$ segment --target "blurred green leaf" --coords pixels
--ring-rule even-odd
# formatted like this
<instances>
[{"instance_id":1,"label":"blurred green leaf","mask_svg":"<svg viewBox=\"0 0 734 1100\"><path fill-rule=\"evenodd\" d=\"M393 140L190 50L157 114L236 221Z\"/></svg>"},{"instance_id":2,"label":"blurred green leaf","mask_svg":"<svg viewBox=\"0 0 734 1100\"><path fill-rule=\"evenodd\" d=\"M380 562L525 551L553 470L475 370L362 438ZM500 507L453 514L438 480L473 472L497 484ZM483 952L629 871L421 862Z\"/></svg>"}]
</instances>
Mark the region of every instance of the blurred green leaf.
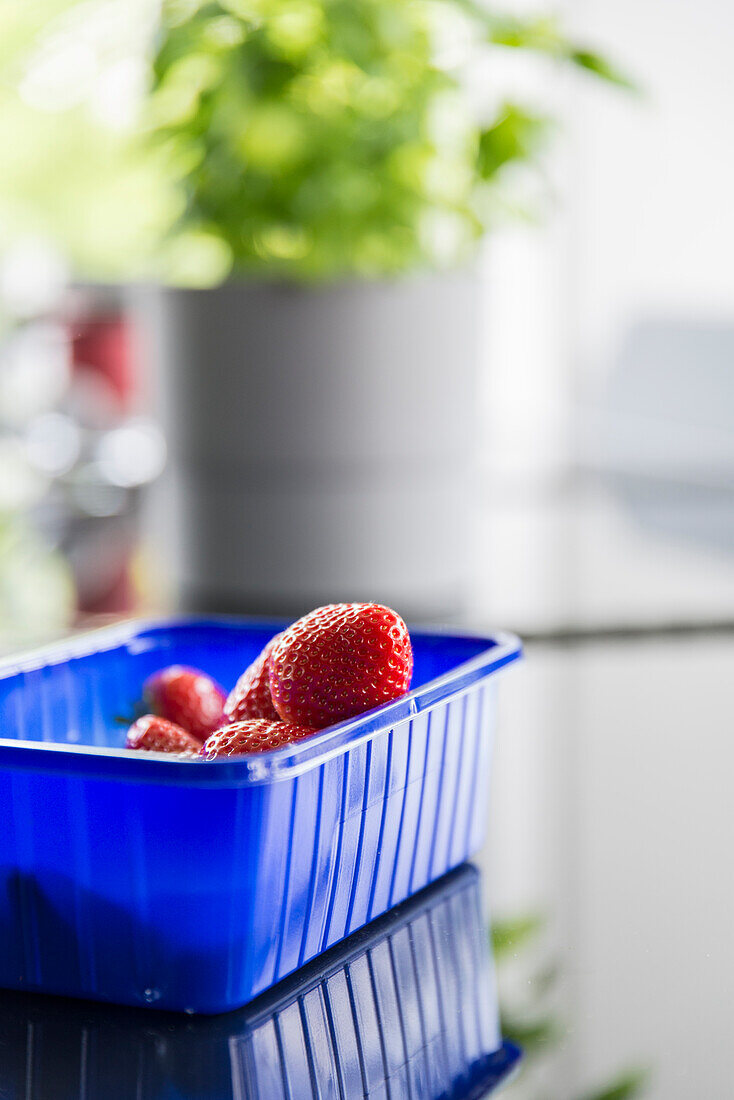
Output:
<instances>
[{"instance_id":1,"label":"blurred green leaf","mask_svg":"<svg viewBox=\"0 0 734 1100\"><path fill-rule=\"evenodd\" d=\"M563 1035L563 1024L557 1016L539 1011L543 998L553 991L559 976L558 965L552 962L543 968L527 983L532 998L526 1007L516 1005L510 1010L500 1007L500 1028L503 1036L519 1045L526 1056L525 1066L534 1065L557 1047ZM526 914L514 918L496 921L491 932L491 942L498 964L519 955L524 948L532 947L543 931L546 923L540 914ZM639 1097L647 1079L647 1072L635 1069L620 1073L612 1082L592 1093L587 1094L580 1100L635 1100Z\"/></svg>"},{"instance_id":2,"label":"blurred green leaf","mask_svg":"<svg viewBox=\"0 0 734 1100\"><path fill-rule=\"evenodd\" d=\"M530 1055L555 1044L561 1035L557 1020L551 1017L545 1017L531 1021L521 1020L514 1016L502 1013L501 1030L503 1036L521 1047L525 1053Z\"/></svg>"},{"instance_id":3,"label":"blurred green leaf","mask_svg":"<svg viewBox=\"0 0 734 1100\"><path fill-rule=\"evenodd\" d=\"M474 5L475 15L482 19L487 29L488 40L494 44L516 49L526 49L552 55L564 56L566 42L556 19L550 16L524 18L507 15L499 15L480 9L478 5Z\"/></svg>"},{"instance_id":4,"label":"blurred green leaf","mask_svg":"<svg viewBox=\"0 0 734 1100\"><path fill-rule=\"evenodd\" d=\"M44 105L28 95L28 66L45 80L60 72L54 50L92 40L116 7L105 0L32 0L0 7L0 141L5 152L0 190L0 245L12 235L35 234L54 240L83 275L113 279L148 273L186 284L212 285L232 272L303 281L392 275L420 268L454 265L470 258L477 240L495 223L498 209L511 209L504 167L529 164L550 130L550 120L529 108L509 103L491 124L478 120L456 74L441 65L435 51L437 6L468 17L473 42L490 52L506 47L551 56L623 86L628 83L604 58L570 43L552 17L520 18L486 10L475 0L223 0L163 0L156 34L157 7L144 0L130 0L139 59L151 53L147 94L135 126L102 123L103 112L117 107L117 98L97 96L95 82L63 78L66 107L46 88ZM113 71L120 51L130 60L133 49L114 32L96 42L88 63L101 74Z\"/></svg>"},{"instance_id":5,"label":"blurred green leaf","mask_svg":"<svg viewBox=\"0 0 734 1100\"><path fill-rule=\"evenodd\" d=\"M49 548L20 511L16 512L17 503L4 501L0 513L0 652L14 651L21 645L31 646L67 632L73 619L75 607L75 588L68 562L57 552ZM6 470L0 469L0 484L7 488L11 483Z\"/></svg>"},{"instance_id":6,"label":"blurred green leaf","mask_svg":"<svg viewBox=\"0 0 734 1100\"><path fill-rule=\"evenodd\" d=\"M575 65L592 73L613 84L625 89L633 91L637 90L637 86L628 76L623 73L604 57L594 52L578 48L572 48L568 54L569 60Z\"/></svg>"},{"instance_id":7,"label":"blurred green leaf","mask_svg":"<svg viewBox=\"0 0 734 1100\"><path fill-rule=\"evenodd\" d=\"M536 914L496 921L492 927L491 937L493 951L498 962L511 955L515 955L520 949L537 939L544 927L545 922L542 916Z\"/></svg>"},{"instance_id":8,"label":"blurred green leaf","mask_svg":"<svg viewBox=\"0 0 734 1100\"><path fill-rule=\"evenodd\" d=\"M647 1075L643 1070L631 1070L623 1073L611 1084L596 1092L584 1096L581 1100L633 1100L638 1097L645 1083Z\"/></svg>"},{"instance_id":9,"label":"blurred green leaf","mask_svg":"<svg viewBox=\"0 0 734 1100\"><path fill-rule=\"evenodd\" d=\"M564 34L557 19L551 16L536 16L526 17L497 13L472 0L452 0L485 29L487 40L492 44L514 49L534 51L568 62L622 88L634 90L636 85L609 61L601 55L576 44Z\"/></svg>"},{"instance_id":10,"label":"blurred green leaf","mask_svg":"<svg viewBox=\"0 0 734 1100\"><path fill-rule=\"evenodd\" d=\"M480 131L478 153L478 173L482 179L491 179L502 167L511 162L521 160L529 160L542 143L549 130L551 124L549 119L532 114L515 105L507 104L502 111L499 120L490 127Z\"/></svg>"}]
</instances>

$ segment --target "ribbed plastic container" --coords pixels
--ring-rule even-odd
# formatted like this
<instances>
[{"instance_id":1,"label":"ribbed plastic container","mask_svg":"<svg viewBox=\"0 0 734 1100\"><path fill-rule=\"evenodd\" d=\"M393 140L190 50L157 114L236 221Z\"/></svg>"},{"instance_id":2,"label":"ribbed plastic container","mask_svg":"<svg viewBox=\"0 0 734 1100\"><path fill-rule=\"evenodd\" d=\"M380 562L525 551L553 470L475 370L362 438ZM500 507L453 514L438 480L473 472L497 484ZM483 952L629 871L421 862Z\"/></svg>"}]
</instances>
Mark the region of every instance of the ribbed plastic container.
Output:
<instances>
[{"instance_id":1,"label":"ribbed plastic container","mask_svg":"<svg viewBox=\"0 0 734 1100\"><path fill-rule=\"evenodd\" d=\"M517 1065L520 1051L499 1039L496 986L486 927L481 917L477 871L466 864L334 948L238 1012L212 1018L193 1018L15 993L0 994L0 1094L7 1100L280 1100L474 1100L494 1092Z\"/></svg>"},{"instance_id":2,"label":"ribbed plastic container","mask_svg":"<svg viewBox=\"0 0 734 1100\"><path fill-rule=\"evenodd\" d=\"M147 675L171 662L203 667L228 688L282 623L178 621L105 630L0 666L0 804L4 809L0 848L0 986L211 1014L241 1005L476 852L483 841L494 711L494 673L521 654L513 637L474 638L414 632L415 688L404 698L273 753L203 762L125 751L117 715L130 713Z\"/></svg>"}]
</instances>

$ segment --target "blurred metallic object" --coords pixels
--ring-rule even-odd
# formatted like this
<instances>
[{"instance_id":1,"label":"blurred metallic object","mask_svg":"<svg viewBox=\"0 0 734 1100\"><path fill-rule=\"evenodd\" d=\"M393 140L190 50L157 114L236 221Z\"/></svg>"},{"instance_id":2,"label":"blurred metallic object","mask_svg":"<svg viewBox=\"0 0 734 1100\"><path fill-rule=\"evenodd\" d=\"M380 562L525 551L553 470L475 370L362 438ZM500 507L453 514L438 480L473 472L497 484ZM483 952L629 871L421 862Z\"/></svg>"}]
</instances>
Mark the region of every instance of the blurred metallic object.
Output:
<instances>
[{"instance_id":1,"label":"blurred metallic object","mask_svg":"<svg viewBox=\"0 0 734 1100\"><path fill-rule=\"evenodd\" d=\"M161 473L167 452L161 430L141 410L128 327L116 288L81 288L34 300L53 312L38 317L11 315L0 348L0 522L23 532L23 539L0 539L0 602L0 632L26 634L23 622L14 623L15 612L28 623L40 621L25 605L21 585L33 586L32 566L42 575L57 577L66 568L67 583L46 616L50 625L61 615L68 622L75 611L129 611L136 606L130 570L139 541L140 492ZM24 263L0 263L0 285L16 291L0 303L6 309L19 297L28 261L39 258L34 251L23 253ZM19 547L28 546L28 568L19 572ZM41 637L36 626L29 640ZM76 600L67 599L76 586Z\"/></svg>"},{"instance_id":2,"label":"blurred metallic object","mask_svg":"<svg viewBox=\"0 0 734 1100\"><path fill-rule=\"evenodd\" d=\"M59 412L50 412L33 419L25 431L25 447L29 463L38 470L57 477L63 475L73 468L80 455L82 447L81 432L77 423L69 416Z\"/></svg>"},{"instance_id":3,"label":"blurred metallic object","mask_svg":"<svg viewBox=\"0 0 734 1100\"><path fill-rule=\"evenodd\" d=\"M26 425L32 418L51 410L67 391L70 383L71 369L68 343L63 326L53 321L37 320L19 324L5 335L0 348L0 425L11 429Z\"/></svg>"},{"instance_id":4,"label":"blurred metallic object","mask_svg":"<svg viewBox=\"0 0 734 1100\"><path fill-rule=\"evenodd\" d=\"M102 435L96 447L97 465L101 475L109 484L125 488L131 488L149 483L160 475L165 465L166 457L166 446L161 432L153 422L143 417L133 417L116 428Z\"/></svg>"},{"instance_id":5,"label":"blurred metallic object","mask_svg":"<svg viewBox=\"0 0 734 1100\"><path fill-rule=\"evenodd\" d=\"M78 458L72 467L56 480L55 529L75 573L80 612L126 613L139 606L133 567L141 540L141 512L145 488L159 475L167 457L162 431L142 411L141 380L121 291L117 286L76 286L68 296L64 308L72 360L72 381L61 411L79 427L81 442Z\"/></svg>"},{"instance_id":6,"label":"blurred metallic object","mask_svg":"<svg viewBox=\"0 0 734 1100\"><path fill-rule=\"evenodd\" d=\"M414 617L442 616L460 609L467 581L466 554L470 521L468 494L475 449L478 284L471 271L389 282L354 282L326 288L233 282L214 290L156 290L138 295L139 315L150 358L159 370L158 406L169 444L170 463L155 499L158 544L172 573L180 601L196 609L294 612L337 599L379 599Z\"/></svg>"},{"instance_id":7,"label":"blurred metallic object","mask_svg":"<svg viewBox=\"0 0 734 1100\"><path fill-rule=\"evenodd\" d=\"M75 608L75 590L69 565L48 539L42 537L32 520L33 514L47 498L59 462L56 457L49 463L49 435L53 435L53 407L68 385L70 377L69 353L63 326L49 320L38 320L37 314L57 307L65 278L65 268L55 250L36 240L19 239L14 246L5 248L0 258L0 653L50 640L70 627ZM31 461L26 433L31 423L47 420L46 444L38 437L29 444L41 461ZM57 442L51 441L50 450L57 452ZM68 459L69 441L67 437L65 450Z\"/></svg>"}]
</instances>

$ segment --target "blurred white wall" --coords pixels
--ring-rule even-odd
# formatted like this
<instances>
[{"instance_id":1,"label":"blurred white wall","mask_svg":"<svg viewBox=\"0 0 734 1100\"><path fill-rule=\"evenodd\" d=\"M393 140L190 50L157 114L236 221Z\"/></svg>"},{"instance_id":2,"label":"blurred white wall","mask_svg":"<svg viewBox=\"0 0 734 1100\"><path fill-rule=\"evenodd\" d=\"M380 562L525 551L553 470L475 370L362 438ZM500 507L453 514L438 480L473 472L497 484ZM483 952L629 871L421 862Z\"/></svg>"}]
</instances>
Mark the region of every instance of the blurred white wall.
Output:
<instances>
[{"instance_id":1,"label":"blurred white wall","mask_svg":"<svg viewBox=\"0 0 734 1100\"><path fill-rule=\"evenodd\" d=\"M534 472L563 464L581 446L584 459L593 440L583 422L603 396L605 384L635 326L650 319L719 324L734 321L734 294L730 258L734 242L734 143L734 68L731 63L731 43L734 38L734 6L727 0L567 0L563 13L576 38L603 51L639 83L640 95L624 94L590 78L551 73L533 92L561 109L566 123L545 166L551 185L551 209L542 227L515 225L496 234L487 250L486 429L485 455L494 474ZM570 444L567 430L582 411L583 415Z\"/></svg>"},{"instance_id":2,"label":"blurred white wall","mask_svg":"<svg viewBox=\"0 0 734 1100\"><path fill-rule=\"evenodd\" d=\"M484 508L477 555L478 617L531 630L725 618L734 616L734 351L727 390L727 351L734 318L731 257L734 240L734 65L734 4L726 0L569 0L564 11L577 37L607 53L639 82L643 94L632 97L586 80L564 78L549 94L560 97L568 124L548 169L559 198L543 227L506 227L487 250ZM507 683L494 784L494 826L488 854L495 907L503 912L546 909L566 979L564 1008L569 1024L562 1056L549 1064L537 1088L516 1094L568 1100L632 1063L651 1066L650 1100L725 1100L732 1090L725 1072L728 985L734 975L734 958L725 927L732 891L720 874L728 844L726 782L731 763L728 696L733 656L731 636L720 639L536 650ZM659 340L641 360L662 425L609 419L608 388L640 326L653 323ZM586 479L569 489L569 471L603 472L604 462L623 463L645 491L629 498ZM700 349L665 358L682 327L702 332ZM627 406L633 410L640 394L631 389ZM644 514L645 492L655 508Z\"/></svg>"},{"instance_id":3,"label":"blurred white wall","mask_svg":"<svg viewBox=\"0 0 734 1100\"><path fill-rule=\"evenodd\" d=\"M594 85L574 99L571 115L573 172L567 205L571 249L573 253L574 355L581 386L592 385L610 366L627 326L644 316L661 314L731 319L734 312L734 288L731 277L731 252L734 245L734 143L734 71L731 46L734 39L734 5L726 0L574 0L568 11L578 34L610 51L639 82L643 97L612 96Z\"/></svg>"},{"instance_id":4,"label":"blurred white wall","mask_svg":"<svg viewBox=\"0 0 734 1100\"><path fill-rule=\"evenodd\" d=\"M526 628L548 629L565 622L586 624L664 621L677 612L693 619L733 615L734 500L734 292L730 258L734 241L734 76L729 47L734 38L734 6L726 0L618 0L568 0L565 19L577 39L603 51L638 83L640 94L627 94L587 77L549 71L531 92L562 111L564 126L544 166L550 185L549 211L542 224L505 226L489 240L484 269L486 282L484 406L485 510L475 566L484 597L480 613ZM572 470L595 474L621 471L640 480L633 484L568 488L567 475ZM652 508L646 489L649 481L657 497Z\"/></svg>"}]
</instances>

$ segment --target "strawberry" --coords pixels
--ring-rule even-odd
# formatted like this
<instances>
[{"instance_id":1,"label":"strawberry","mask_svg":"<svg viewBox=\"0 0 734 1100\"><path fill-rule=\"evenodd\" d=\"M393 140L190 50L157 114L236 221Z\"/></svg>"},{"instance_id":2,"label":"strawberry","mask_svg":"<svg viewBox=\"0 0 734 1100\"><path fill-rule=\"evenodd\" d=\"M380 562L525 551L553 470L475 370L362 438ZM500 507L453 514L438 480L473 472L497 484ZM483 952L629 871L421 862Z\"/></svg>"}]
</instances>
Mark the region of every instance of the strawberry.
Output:
<instances>
[{"instance_id":1,"label":"strawberry","mask_svg":"<svg viewBox=\"0 0 734 1100\"><path fill-rule=\"evenodd\" d=\"M153 752L172 753L190 756L197 755L202 745L178 725L156 715L148 714L138 719L128 730L125 748Z\"/></svg>"},{"instance_id":2,"label":"strawberry","mask_svg":"<svg viewBox=\"0 0 734 1100\"><path fill-rule=\"evenodd\" d=\"M386 607L371 603L326 605L301 618L279 636L270 655L270 687L274 706L283 720L318 729L371 709L403 695L410 686L413 664L412 646L406 625L397 613Z\"/></svg>"},{"instance_id":3,"label":"strawberry","mask_svg":"<svg viewBox=\"0 0 734 1100\"><path fill-rule=\"evenodd\" d=\"M200 749L200 754L204 759L211 760L220 757L270 751L312 735L314 731L291 723L261 719L252 719L232 723L215 731Z\"/></svg>"},{"instance_id":4,"label":"strawberry","mask_svg":"<svg viewBox=\"0 0 734 1100\"><path fill-rule=\"evenodd\" d=\"M279 721L279 716L273 705L270 690L269 676L270 666L270 654L274 645L281 635L276 635L266 646L256 660L245 671L240 677L225 703L224 713L226 721L233 722L257 718L263 718L275 721Z\"/></svg>"},{"instance_id":5,"label":"strawberry","mask_svg":"<svg viewBox=\"0 0 734 1100\"><path fill-rule=\"evenodd\" d=\"M224 709L225 695L221 688L206 674L196 669L177 665L173 665L154 674L145 681L143 693L145 705L151 712L180 726L200 742L204 742L211 732L221 724Z\"/></svg>"}]
</instances>

